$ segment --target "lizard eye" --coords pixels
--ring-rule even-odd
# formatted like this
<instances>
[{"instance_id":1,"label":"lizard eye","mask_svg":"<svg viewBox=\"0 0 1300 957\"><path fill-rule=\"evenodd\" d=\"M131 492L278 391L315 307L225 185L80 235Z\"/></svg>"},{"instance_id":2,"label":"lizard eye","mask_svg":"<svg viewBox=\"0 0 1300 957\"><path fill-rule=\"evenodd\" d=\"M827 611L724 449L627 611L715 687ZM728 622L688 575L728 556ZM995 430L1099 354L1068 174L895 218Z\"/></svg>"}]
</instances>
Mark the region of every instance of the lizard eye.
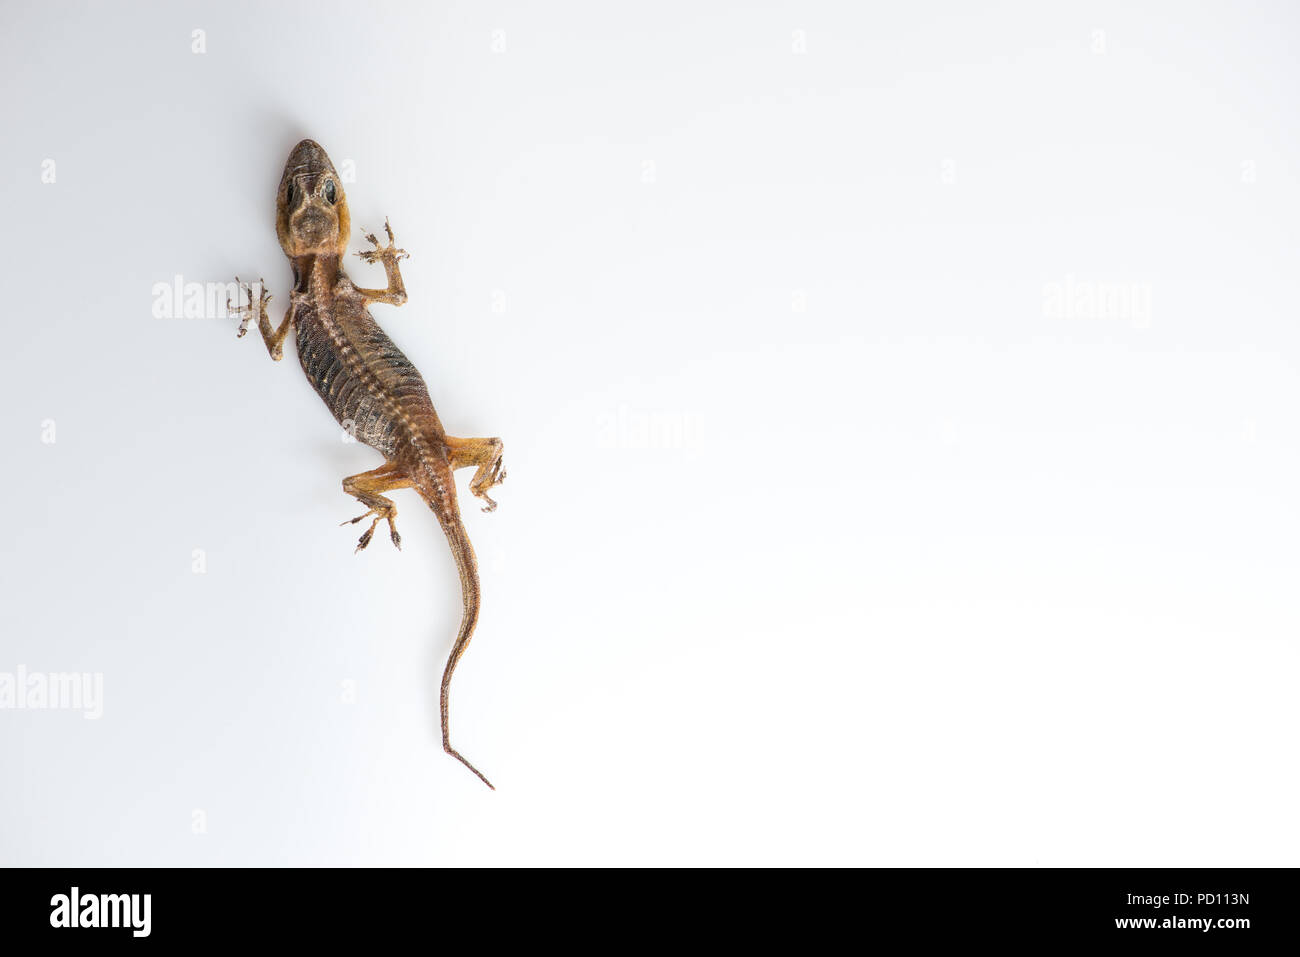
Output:
<instances>
[{"instance_id":1,"label":"lizard eye","mask_svg":"<svg viewBox=\"0 0 1300 957\"><path fill-rule=\"evenodd\" d=\"M294 197L294 185L291 179L286 188L286 204L292 205Z\"/></svg>"},{"instance_id":2,"label":"lizard eye","mask_svg":"<svg viewBox=\"0 0 1300 957\"><path fill-rule=\"evenodd\" d=\"M324 187L324 195L328 202L334 204L336 200L336 188L333 180L327 180Z\"/></svg>"}]
</instances>

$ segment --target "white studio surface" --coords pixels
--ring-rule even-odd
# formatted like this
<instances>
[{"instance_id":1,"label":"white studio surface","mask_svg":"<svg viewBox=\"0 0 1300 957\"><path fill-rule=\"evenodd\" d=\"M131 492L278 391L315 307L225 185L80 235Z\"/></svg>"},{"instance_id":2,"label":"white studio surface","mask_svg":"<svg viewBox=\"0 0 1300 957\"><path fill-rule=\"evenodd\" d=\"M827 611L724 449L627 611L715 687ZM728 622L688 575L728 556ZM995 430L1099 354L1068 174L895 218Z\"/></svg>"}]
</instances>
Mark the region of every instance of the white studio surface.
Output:
<instances>
[{"instance_id":1,"label":"white studio surface","mask_svg":"<svg viewBox=\"0 0 1300 957\"><path fill-rule=\"evenodd\" d=\"M0 181L6 285L0 408L6 541L0 556L0 674L93 674L102 683L98 708L0 707L0 865L442 864L1296 865L1298 856L1300 376L1297 307L1300 135L1294 5L1192 4L862 4L826 3L244 3L0 5ZM493 794L439 749L436 684L461 611L446 541L412 493L397 492L402 553L383 536L354 557L356 505L339 481L382 460L343 438L288 349L279 365L223 316L189 318L168 287L265 277L278 323L290 276L273 231L274 192L287 151L307 136L350 165L353 226L395 228L410 302L372 313L423 373L449 433L503 438L509 478L484 516L459 478L465 521L482 565L483 615L452 689L453 740L499 787ZM350 259L354 280L380 285L383 269Z\"/></svg>"}]
</instances>

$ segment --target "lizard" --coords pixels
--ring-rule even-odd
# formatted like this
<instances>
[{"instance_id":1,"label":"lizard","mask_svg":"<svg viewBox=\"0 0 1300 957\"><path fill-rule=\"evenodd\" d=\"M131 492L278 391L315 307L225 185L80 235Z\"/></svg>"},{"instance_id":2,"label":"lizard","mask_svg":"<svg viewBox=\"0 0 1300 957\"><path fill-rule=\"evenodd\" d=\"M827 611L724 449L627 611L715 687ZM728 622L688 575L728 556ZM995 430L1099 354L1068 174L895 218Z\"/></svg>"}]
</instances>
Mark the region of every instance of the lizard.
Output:
<instances>
[{"instance_id":1,"label":"lizard","mask_svg":"<svg viewBox=\"0 0 1300 957\"><path fill-rule=\"evenodd\" d=\"M340 424L359 441L379 451L386 458L383 466L342 479L343 490L369 510L342 525L373 519L355 547L358 553L368 546L379 522L386 521L394 547L401 548L394 502L383 493L412 487L430 507L446 536L459 573L463 607L460 626L443 671L440 690L442 748L495 790L489 779L451 745L449 729L449 694L452 676L474 632L480 609L480 584L476 558L460 514L453 471L475 466L469 488L490 513L497 505L488 493L505 479L500 438L457 438L445 433L420 372L373 320L368 308L373 302L401 306L408 300L398 263L409 255L397 246L386 218L387 245L362 229L363 237L375 247L356 253L367 263L382 263L387 277L386 289L356 287L343 270L351 224L346 195L335 167L319 143L305 138L294 147L285 164L276 197L276 233L293 272L293 287L282 323L273 328L267 313L271 297L260 279L255 288L235 278L236 303L227 302L230 313L241 320L236 336L243 337L254 318L272 360L282 360L284 340L294 331L297 352L304 374Z\"/></svg>"}]
</instances>

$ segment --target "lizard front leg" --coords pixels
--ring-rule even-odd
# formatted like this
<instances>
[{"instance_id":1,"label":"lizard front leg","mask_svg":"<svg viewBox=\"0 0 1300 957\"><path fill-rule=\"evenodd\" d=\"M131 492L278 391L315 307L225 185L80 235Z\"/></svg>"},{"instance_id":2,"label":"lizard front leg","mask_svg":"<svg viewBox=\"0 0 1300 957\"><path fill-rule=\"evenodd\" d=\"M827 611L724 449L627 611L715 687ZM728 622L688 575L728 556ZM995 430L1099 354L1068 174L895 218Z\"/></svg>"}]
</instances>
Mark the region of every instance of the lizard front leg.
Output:
<instances>
[{"instance_id":1,"label":"lizard front leg","mask_svg":"<svg viewBox=\"0 0 1300 957\"><path fill-rule=\"evenodd\" d=\"M258 303L254 305L251 284L241 282L236 276L239 305L233 305L227 298L227 309L232 314L242 318L237 332L237 337L244 337L256 312L258 327L271 358L275 361L281 361L283 353L283 343L292 324L293 304L291 303L279 328L274 330L268 317L267 305L272 299L271 295L266 291L264 281L259 279L257 285L259 289ZM244 294L248 295L248 305L243 304Z\"/></svg>"},{"instance_id":2,"label":"lizard front leg","mask_svg":"<svg viewBox=\"0 0 1300 957\"><path fill-rule=\"evenodd\" d=\"M369 508L369 512L341 524L355 524L371 516L375 516L368 530L360 538L356 549L357 553L367 547L380 520L386 520L389 524L391 541L400 551L401 539L395 527L396 507L391 500L383 496L383 492L412 487L414 483L408 473L398 465L390 462L373 470L344 478L342 483L344 491L356 498Z\"/></svg>"},{"instance_id":3,"label":"lizard front leg","mask_svg":"<svg viewBox=\"0 0 1300 957\"><path fill-rule=\"evenodd\" d=\"M388 289L369 289L357 288L357 292L368 301L385 303L400 306L408 300L397 262L410 256L405 250L395 248L395 237L386 218L385 227L388 238L388 246L381 246L374 233L364 234L365 238L376 246L374 250L357 251L357 255L367 262L381 261L385 269L388 282Z\"/></svg>"},{"instance_id":4,"label":"lizard front leg","mask_svg":"<svg viewBox=\"0 0 1300 957\"><path fill-rule=\"evenodd\" d=\"M482 511L491 512L497 508L497 503L486 493L492 488L503 483L506 477L506 472L503 466L503 444L500 438L460 438L446 436L444 440L447 446L450 465L453 470L477 465L477 471L469 484L471 493L487 502Z\"/></svg>"}]
</instances>

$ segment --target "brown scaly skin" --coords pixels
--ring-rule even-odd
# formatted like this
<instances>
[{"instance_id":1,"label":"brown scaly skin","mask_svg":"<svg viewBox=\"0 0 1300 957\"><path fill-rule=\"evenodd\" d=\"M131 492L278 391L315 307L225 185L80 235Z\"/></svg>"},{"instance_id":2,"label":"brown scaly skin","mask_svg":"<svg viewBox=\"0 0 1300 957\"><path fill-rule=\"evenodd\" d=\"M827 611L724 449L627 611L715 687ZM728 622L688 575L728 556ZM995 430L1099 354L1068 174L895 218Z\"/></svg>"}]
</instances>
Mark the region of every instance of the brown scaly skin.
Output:
<instances>
[{"instance_id":1,"label":"brown scaly skin","mask_svg":"<svg viewBox=\"0 0 1300 957\"><path fill-rule=\"evenodd\" d=\"M240 283L240 295L249 294L249 306L231 307L242 318L238 335L243 336L254 316L272 359L281 360L284 339L294 329L298 354L306 376L341 425L362 442L380 451L387 461L381 467L343 479L343 488L369 509L350 523L374 516L370 526L360 538L356 551L366 548L380 520L387 522L394 545L400 547L394 503L382 493L413 487L433 510L450 544L462 580L463 618L442 677L440 703L443 748L492 787L490 781L450 745L448 697L452 674L473 633L480 607L478 566L459 514L453 471L467 466L477 467L469 489L486 503L484 512L497 508L487 492L505 479L499 438L456 438L445 434L420 373L372 319L367 307L372 301L401 306L407 299L398 264L407 252L394 248L394 234L385 222L388 244L383 247L372 233L365 236L377 248L357 253L367 262L382 262L388 278L387 289L365 289L354 286L342 268L351 223L342 184L325 151L313 140L303 140L290 152L277 195L276 227L279 241L293 268L294 285L286 315L278 328L273 328L266 313L270 297L263 289L256 304L247 285Z\"/></svg>"}]
</instances>

